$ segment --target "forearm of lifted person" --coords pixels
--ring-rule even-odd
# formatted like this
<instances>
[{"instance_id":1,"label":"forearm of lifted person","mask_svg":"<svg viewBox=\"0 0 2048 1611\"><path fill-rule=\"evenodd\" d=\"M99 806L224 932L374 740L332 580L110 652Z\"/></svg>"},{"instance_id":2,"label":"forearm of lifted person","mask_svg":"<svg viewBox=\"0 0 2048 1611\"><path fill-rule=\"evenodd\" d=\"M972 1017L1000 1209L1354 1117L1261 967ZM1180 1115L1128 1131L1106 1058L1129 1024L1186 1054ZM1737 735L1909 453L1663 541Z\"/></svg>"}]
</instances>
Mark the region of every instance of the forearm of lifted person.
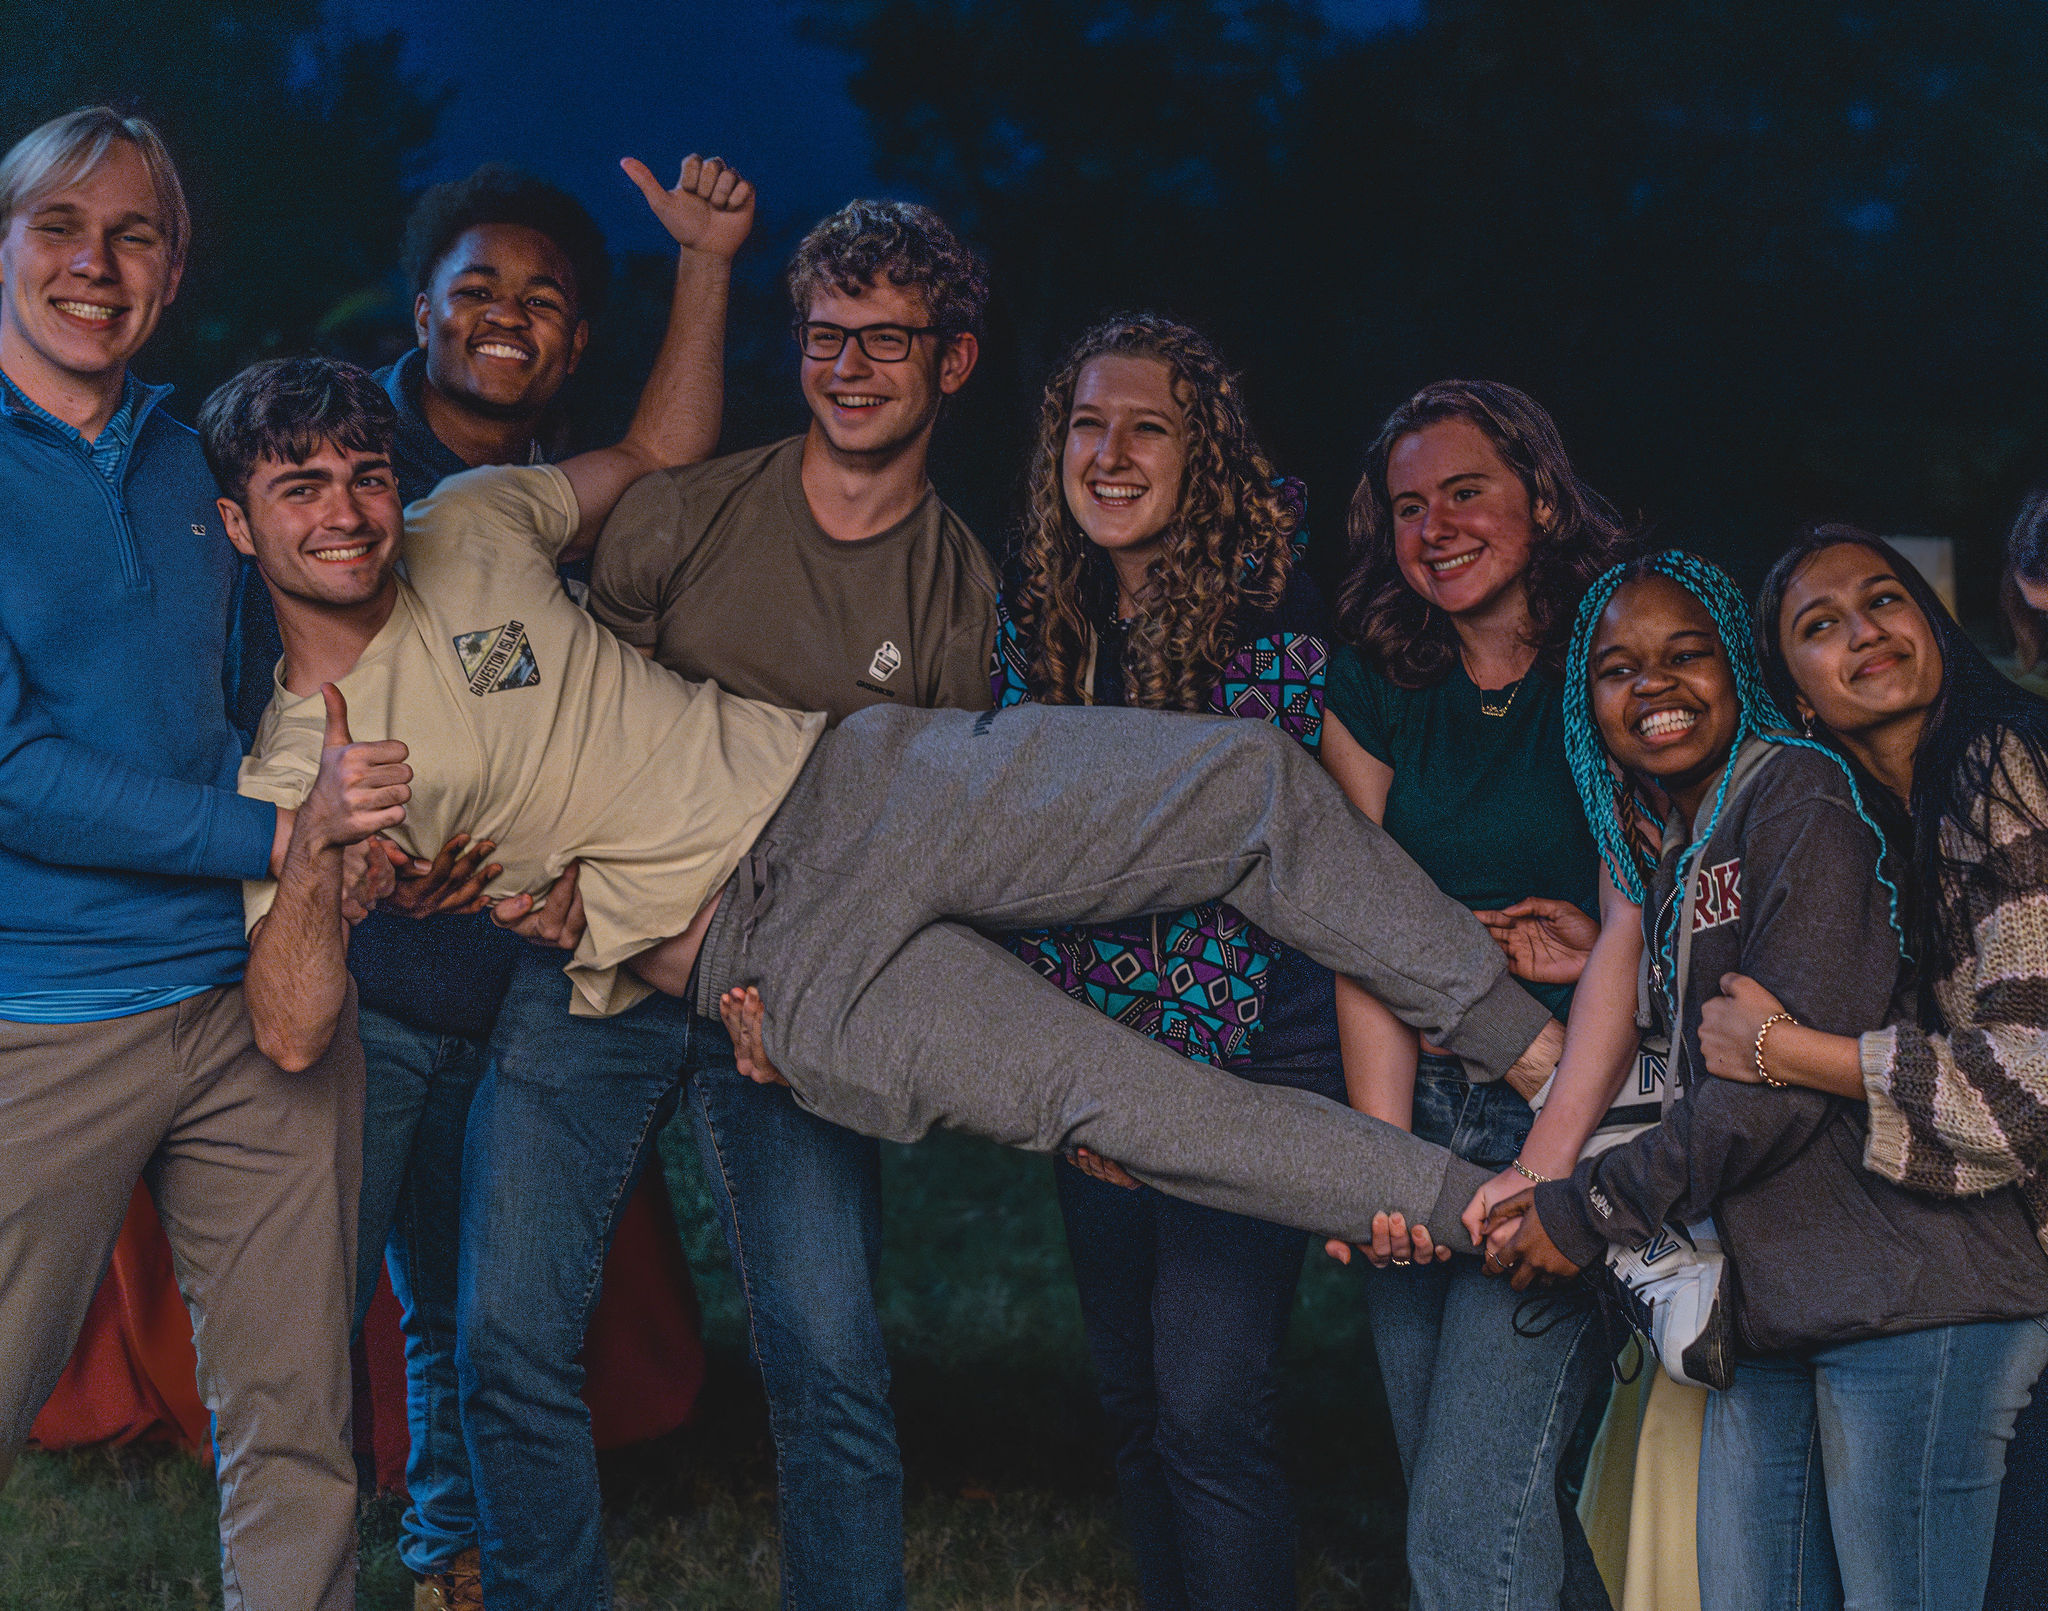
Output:
<instances>
[{"instance_id":1,"label":"forearm of lifted person","mask_svg":"<svg viewBox=\"0 0 2048 1611\"><path fill-rule=\"evenodd\" d=\"M626 435L616 444L576 456L561 465L575 493L579 514L578 531L560 555L565 562L588 556L615 504L633 482L652 471L700 462L716 448L722 420L723 346L731 262L684 250L680 256L669 326Z\"/></svg>"},{"instance_id":2,"label":"forearm of lifted person","mask_svg":"<svg viewBox=\"0 0 2048 1611\"><path fill-rule=\"evenodd\" d=\"M327 729L315 781L296 813L271 909L252 931L244 989L257 1045L267 1056L288 1072L305 1071L325 1053L338 1027L347 995L347 924L343 914L343 884L347 849L402 822L411 778L404 744L394 741L356 743L350 738L344 697L331 683L321 689L327 704Z\"/></svg>"},{"instance_id":3,"label":"forearm of lifted person","mask_svg":"<svg viewBox=\"0 0 2048 1611\"><path fill-rule=\"evenodd\" d=\"M285 856L274 905L252 932L244 984L255 1040L266 1056L289 1073L305 1071L325 1053L338 1027L347 989L347 924L341 912L343 845L311 843L315 836L296 832Z\"/></svg>"}]
</instances>

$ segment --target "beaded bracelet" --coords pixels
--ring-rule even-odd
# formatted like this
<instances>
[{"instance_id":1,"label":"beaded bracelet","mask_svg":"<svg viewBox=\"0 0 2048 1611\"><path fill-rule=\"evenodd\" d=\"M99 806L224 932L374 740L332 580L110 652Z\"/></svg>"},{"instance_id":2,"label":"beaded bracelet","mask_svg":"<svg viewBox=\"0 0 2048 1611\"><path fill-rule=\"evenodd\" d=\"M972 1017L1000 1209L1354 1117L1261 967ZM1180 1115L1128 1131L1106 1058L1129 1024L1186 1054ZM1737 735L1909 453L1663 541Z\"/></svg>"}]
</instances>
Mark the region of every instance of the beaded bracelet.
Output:
<instances>
[{"instance_id":1,"label":"beaded bracelet","mask_svg":"<svg viewBox=\"0 0 2048 1611\"><path fill-rule=\"evenodd\" d=\"M1759 1078L1767 1085L1779 1089L1789 1088L1789 1082L1777 1079L1768 1072L1764 1063L1764 1046L1768 1030L1779 1022L1797 1022L1789 1012L1780 1011L1769 1016L1761 1023L1755 1039L1754 1052L1754 1063Z\"/></svg>"}]
</instances>

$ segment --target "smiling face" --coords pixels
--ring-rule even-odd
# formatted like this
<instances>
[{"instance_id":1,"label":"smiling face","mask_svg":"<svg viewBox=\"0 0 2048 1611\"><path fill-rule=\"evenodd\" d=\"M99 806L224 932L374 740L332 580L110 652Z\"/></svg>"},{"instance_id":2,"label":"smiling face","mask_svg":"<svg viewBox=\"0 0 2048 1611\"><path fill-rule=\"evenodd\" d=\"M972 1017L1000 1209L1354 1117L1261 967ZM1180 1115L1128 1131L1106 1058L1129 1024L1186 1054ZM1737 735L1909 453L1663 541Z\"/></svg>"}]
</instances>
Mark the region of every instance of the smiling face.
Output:
<instances>
[{"instance_id":1,"label":"smiling face","mask_svg":"<svg viewBox=\"0 0 2048 1611\"><path fill-rule=\"evenodd\" d=\"M1504 608L1526 612L1524 585L1538 520L1549 513L1533 507L1528 491L1481 428L1460 417L1438 421L1399 438L1388 453L1386 486L1393 523L1394 553L1403 577L1415 592L1453 617L1482 618Z\"/></svg>"},{"instance_id":2,"label":"smiling face","mask_svg":"<svg viewBox=\"0 0 2048 1611\"><path fill-rule=\"evenodd\" d=\"M1740 725L1740 707L1732 668L1707 608L1677 581L1654 575L1627 584L1616 592L1598 622L1588 656L1592 713L1604 746L1625 770L1656 781L1689 815L1697 810L1706 786L1727 760Z\"/></svg>"},{"instance_id":3,"label":"smiling face","mask_svg":"<svg viewBox=\"0 0 2048 1611\"><path fill-rule=\"evenodd\" d=\"M1162 359L1130 355L1106 355L1087 362L1076 381L1062 457L1062 486L1067 506L1089 541L1103 549L1138 561L1156 552L1179 506L1187 451L1186 414L1175 394L1172 371Z\"/></svg>"},{"instance_id":4,"label":"smiling face","mask_svg":"<svg viewBox=\"0 0 2048 1611\"><path fill-rule=\"evenodd\" d=\"M1779 643L1800 696L1800 710L1845 739L1854 740L1898 723L1920 725L1940 694L1944 663L1934 629L1883 555L1858 543L1838 543L1815 554L1792 578L1779 609Z\"/></svg>"},{"instance_id":5,"label":"smiling face","mask_svg":"<svg viewBox=\"0 0 2048 1611\"><path fill-rule=\"evenodd\" d=\"M815 430L836 454L851 458L887 459L929 435L942 399L963 387L979 352L972 334L914 336L908 356L897 362L878 362L867 357L856 340L848 339L834 359L801 358L800 385L815 422ZM851 329L882 323L920 330L931 322L921 293L883 281L868 284L857 294L845 294L829 286L813 295L803 318Z\"/></svg>"},{"instance_id":6,"label":"smiling face","mask_svg":"<svg viewBox=\"0 0 2048 1611\"><path fill-rule=\"evenodd\" d=\"M12 214L0 243L0 277L4 277L4 297L0 297L0 361L18 383L34 391L38 380L119 384L130 360L148 339L176 291L182 267L170 258L161 204L140 151L128 141L116 139L91 171L71 184L30 201Z\"/></svg>"},{"instance_id":7,"label":"smiling face","mask_svg":"<svg viewBox=\"0 0 2048 1611\"><path fill-rule=\"evenodd\" d=\"M491 224L474 226L456 239L435 267L432 283L415 301L417 341L427 350L426 377L435 389L457 405L494 418L532 418L546 408L575 369L588 339L588 327L578 311L576 278L569 256L546 234L525 225Z\"/></svg>"},{"instance_id":8,"label":"smiling face","mask_svg":"<svg viewBox=\"0 0 2048 1611\"><path fill-rule=\"evenodd\" d=\"M223 497L218 503L232 544L255 559L267 582L283 596L328 611L350 611L381 602L395 587L395 566L403 530L402 506L388 456L323 443L303 463L259 458L239 503Z\"/></svg>"}]
</instances>

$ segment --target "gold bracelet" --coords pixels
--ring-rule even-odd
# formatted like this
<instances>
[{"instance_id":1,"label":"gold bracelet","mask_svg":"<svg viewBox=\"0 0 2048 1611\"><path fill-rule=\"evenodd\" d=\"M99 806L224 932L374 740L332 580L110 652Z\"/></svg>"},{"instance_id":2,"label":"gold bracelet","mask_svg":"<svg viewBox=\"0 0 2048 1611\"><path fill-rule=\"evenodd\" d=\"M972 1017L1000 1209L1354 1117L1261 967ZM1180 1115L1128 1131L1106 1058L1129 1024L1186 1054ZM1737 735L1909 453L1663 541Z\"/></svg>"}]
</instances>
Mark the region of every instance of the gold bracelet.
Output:
<instances>
[{"instance_id":1,"label":"gold bracelet","mask_svg":"<svg viewBox=\"0 0 2048 1611\"><path fill-rule=\"evenodd\" d=\"M1779 1022L1797 1022L1789 1012L1780 1011L1767 1017L1760 1026L1755 1039L1754 1052L1754 1061L1757 1074L1766 1085L1778 1089L1789 1089L1789 1082L1777 1079L1768 1072L1764 1063L1764 1052L1765 1040L1769 1029Z\"/></svg>"},{"instance_id":2,"label":"gold bracelet","mask_svg":"<svg viewBox=\"0 0 2048 1611\"><path fill-rule=\"evenodd\" d=\"M1520 1159L1516 1158L1512 1162L1512 1168L1523 1177L1533 1183L1537 1184L1554 1183L1553 1179L1535 1172L1522 1163Z\"/></svg>"}]
</instances>

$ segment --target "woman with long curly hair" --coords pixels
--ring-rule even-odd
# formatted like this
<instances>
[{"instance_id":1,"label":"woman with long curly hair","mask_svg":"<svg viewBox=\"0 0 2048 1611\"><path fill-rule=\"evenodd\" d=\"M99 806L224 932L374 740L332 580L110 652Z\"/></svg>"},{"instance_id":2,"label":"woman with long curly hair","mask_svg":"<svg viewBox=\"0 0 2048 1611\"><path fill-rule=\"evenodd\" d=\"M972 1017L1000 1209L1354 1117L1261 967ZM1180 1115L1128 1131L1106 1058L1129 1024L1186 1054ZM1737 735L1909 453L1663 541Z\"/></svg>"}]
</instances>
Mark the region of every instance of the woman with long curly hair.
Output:
<instances>
[{"instance_id":1,"label":"woman with long curly hair","mask_svg":"<svg viewBox=\"0 0 2048 1611\"><path fill-rule=\"evenodd\" d=\"M1353 1105L1500 1172L1466 1211L1475 1231L1489 1206L1533 1181L1566 1177L1598 1126L1656 1117L1659 1096L1636 1061L1637 911L1602 872L1565 754L1563 668L1576 609L1589 584L1631 546L1619 517L1575 472L1550 416L1522 392L1494 382L1448 381L1425 388L1392 413L1373 444L1350 510L1351 562L1339 604L1348 645L1332 657L1323 761L1358 807L1386 828L1446 893L1475 909L1501 939L1515 970L1568 1026L1563 1062L1542 1092L1472 1082L1457 1059L1432 1050L1354 983L1337 981L1344 1059ZM1370 1255L1369 1316L1410 1495L1407 1551L1416 1608L1607 1606L1580 1521L1558 1485L1558 1464L1605 1359L1601 1331L1580 1311L1534 1337L1516 1335L1515 1297L1471 1260L1409 1262L1401 1225L1392 1226L1398 1259ZM1597 927L1589 958L1556 943L1583 945Z\"/></svg>"},{"instance_id":2,"label":"woman with long curly hair","mask_svg":"<svg viewBox=\"0 0 2048 1611\"><path fill-rule=\"evenodd\" d=\"M1250 429L1238 381L1200 333L1159 317L1117 317L1083 335L1047 382L1030 469L1029 506L1006 583L999 632L998 706L1029 700L1231 714L1273 722L1312 751L1319 745L1325 646L1319 601L1295 559L1303 537L1301 485L1277 479ZM1148 1611L1278 1611L1295 1605L1293 1502L1275 1448L1276 1367L1307 1244L1301 1232L1183 1202L1134 1184L1110 1162L1082 1155L1056 1166L1058 1191L1103 1406L1115 1428L1118 1489ZM1249 1078L1343 1097L1329 973L1266 936L1226 906L1212 905L1143 923L1014 935L1012 948L1062 988L1175 1050Z\"/></svg>"}]
</instances>

